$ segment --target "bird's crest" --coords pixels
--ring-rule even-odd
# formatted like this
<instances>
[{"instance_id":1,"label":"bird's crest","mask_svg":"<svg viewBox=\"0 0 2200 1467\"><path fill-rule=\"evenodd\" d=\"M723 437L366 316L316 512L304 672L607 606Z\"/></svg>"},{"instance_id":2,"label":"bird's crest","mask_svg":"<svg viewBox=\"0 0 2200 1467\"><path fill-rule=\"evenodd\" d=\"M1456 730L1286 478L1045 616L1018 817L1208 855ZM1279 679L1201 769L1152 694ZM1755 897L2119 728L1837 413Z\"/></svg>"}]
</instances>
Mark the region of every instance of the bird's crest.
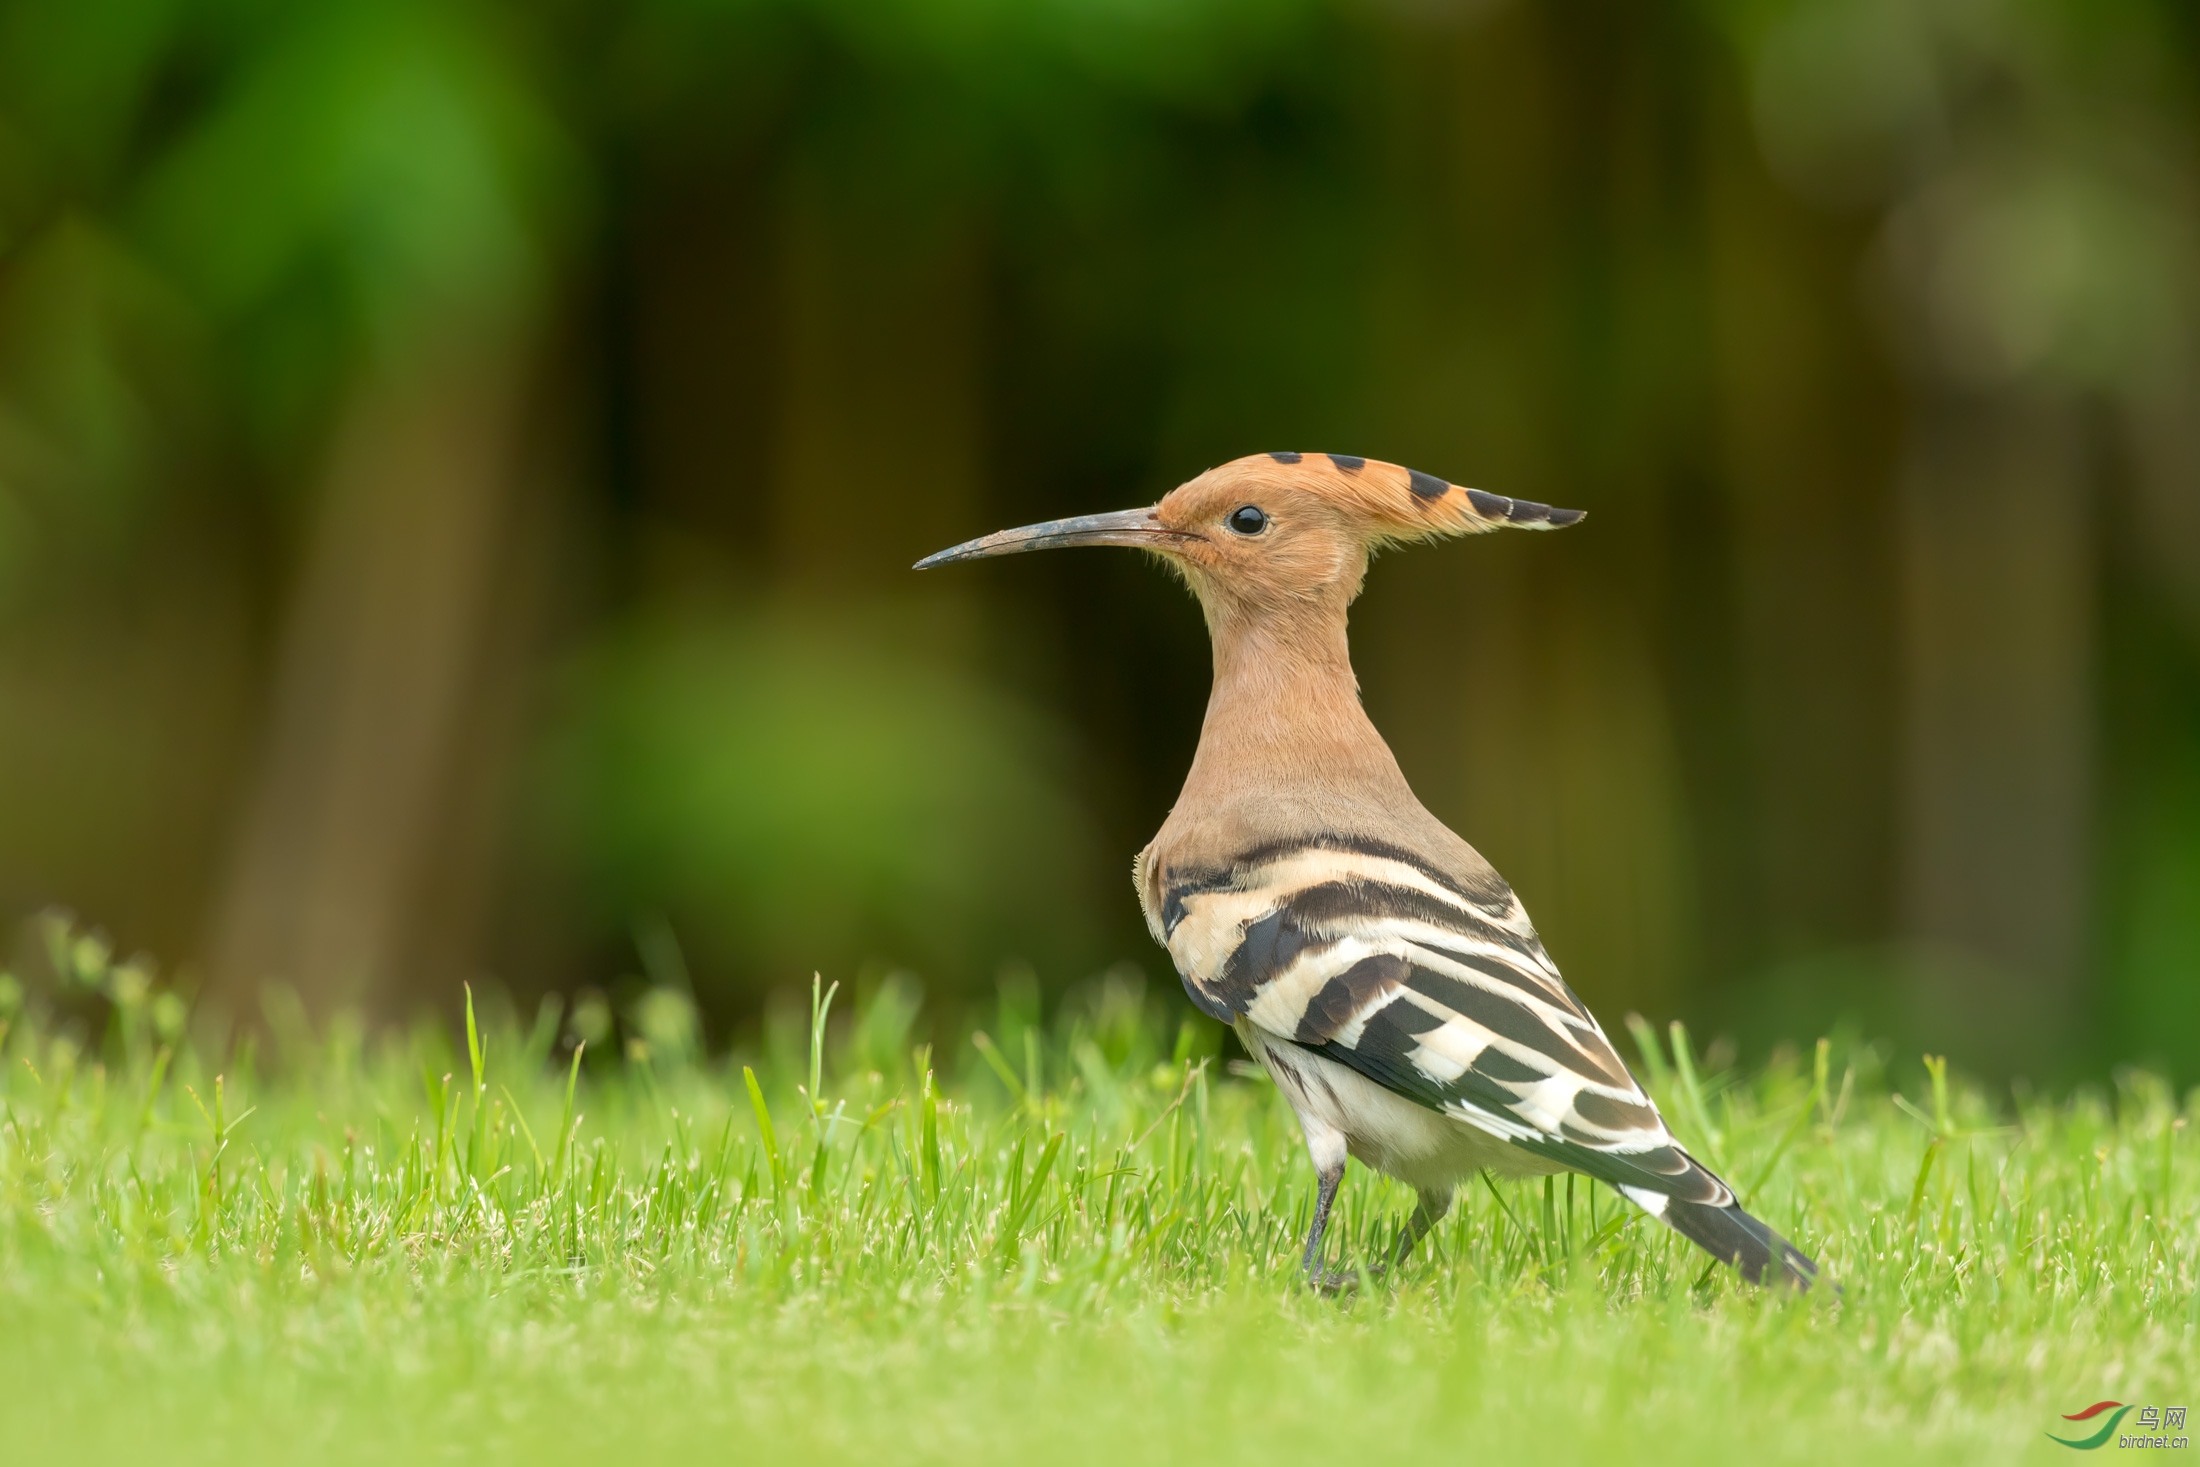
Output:
<instances>
[{"instance_id":1,"label":"bird's crest","mask_svg":"<svg viewBox=\"0 0 2200 1467\"><path fill-rule=\"evenodd\" d=\"M1505 527L1536 529L1560 528L1580 521L1586 512L1467 488L1415 469L1353 455L1275 451L1238 460L1214 472L1273 478L1279 466L1303 477L1304 486L1345 505L1374 526L1381 540L1402 542L1484 532Z\"/></svg>"}]
</instances>

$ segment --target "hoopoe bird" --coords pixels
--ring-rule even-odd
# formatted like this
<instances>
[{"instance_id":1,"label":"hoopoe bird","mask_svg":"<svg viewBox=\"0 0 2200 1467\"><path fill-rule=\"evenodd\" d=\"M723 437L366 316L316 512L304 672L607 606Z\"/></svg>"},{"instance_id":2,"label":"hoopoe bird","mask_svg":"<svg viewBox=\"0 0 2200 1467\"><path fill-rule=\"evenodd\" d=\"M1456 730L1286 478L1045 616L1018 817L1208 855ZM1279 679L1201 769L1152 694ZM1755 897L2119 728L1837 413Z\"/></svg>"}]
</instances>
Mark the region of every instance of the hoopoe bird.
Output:
<instances>
[{"instance_id":1,"label":"hoopoe bird","mask_svg":"<svg viewBox=\"0 0 2200 1467\"><path fill-rule=\"evenodd\" d=\"M1347 615L1376 548L1510 526L1543 530L1577 523L1583 513L1465 488L1421 472L1353 456L1278 452L1239 459L1189 480L1153 506L1006 529L925 558L916 568L1062 546L1130 546L1154 552L1184 577L1201 603L1212 639L1214 678L1198 747L1180 797L1133 871L1148 929L1171 956L1194 1005L1232 1028L1295 1108L1319 1183L1303 1268L1331 1287L1346 1279L1319 1271L1326 1228L1348 1155L1415 1188L1420 1198L1397 1253L1399 1260L1448 1212L1457 1186L1480 1169L1512 1176L1578 1172L1597 1179L1752 1280L1811 1286L1816 1264L1739 1205L1731 1188L1684 1150L1549 957L1518 898L1488 862L1421 805L1361 704L1347 644Z\"/></svg>"}]
</instances>

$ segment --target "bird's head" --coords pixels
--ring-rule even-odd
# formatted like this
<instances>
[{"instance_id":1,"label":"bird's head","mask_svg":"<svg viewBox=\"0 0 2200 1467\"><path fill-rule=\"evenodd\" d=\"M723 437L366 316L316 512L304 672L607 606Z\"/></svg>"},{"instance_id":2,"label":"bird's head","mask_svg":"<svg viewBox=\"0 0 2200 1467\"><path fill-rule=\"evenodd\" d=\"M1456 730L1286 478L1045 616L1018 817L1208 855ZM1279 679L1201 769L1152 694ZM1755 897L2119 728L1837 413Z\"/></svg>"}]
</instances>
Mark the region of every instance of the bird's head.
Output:
<instances>
[{"instance_id":1,"label":"bird's head","mask_svg":"<svg viewBox=\"0 0 2200 1467\"><path fill-rule=\"evenodd\" d=\"M1075 517L1001 531L934 554L917 563L918 570L968 559L1079 545L1117 545L1153 550L1181 571L1211 611L1259 613L1333 602L1340 609L1358 592L1370 552L1385 545L1512 527L1542 529L1575 524L1584 512L1467 489L1415 470L1342 454L1276 452L1249 456L1218 466L1177 487L1152 507Z\"/></svg>"}]
</instances>

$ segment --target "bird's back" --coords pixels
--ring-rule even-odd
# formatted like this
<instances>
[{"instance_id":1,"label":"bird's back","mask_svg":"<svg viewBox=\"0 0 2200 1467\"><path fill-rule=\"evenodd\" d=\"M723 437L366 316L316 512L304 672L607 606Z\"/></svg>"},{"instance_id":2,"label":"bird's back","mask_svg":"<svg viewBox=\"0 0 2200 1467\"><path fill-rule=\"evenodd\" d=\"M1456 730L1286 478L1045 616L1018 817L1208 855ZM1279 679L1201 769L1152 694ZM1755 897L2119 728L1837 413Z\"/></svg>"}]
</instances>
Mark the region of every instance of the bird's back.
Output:
<instances>
[{"instance_id":1,"label":"bird's back","mask_svg":"<svg viewBox=\"0 0 2200 1467\"><path fill-rule=\"evenodd\" d=\"M1595 1126L1601 1139L1628 1142L1664 1137L1664 1129L1600 1029L1548 956L1521 902L1490 864L1413 799L1400 776L1394 790L1337 788L1245 799L1219 810L1181 804L1138 862L1138 885L1149 928L1171 955L1195 1004L1223 1022L1249 1021L1276 1038L1324 1052L1410 1100L1456 1116L1462 1103L1519 1112L1542 1135Z\"/></svg>"}]
</instances>

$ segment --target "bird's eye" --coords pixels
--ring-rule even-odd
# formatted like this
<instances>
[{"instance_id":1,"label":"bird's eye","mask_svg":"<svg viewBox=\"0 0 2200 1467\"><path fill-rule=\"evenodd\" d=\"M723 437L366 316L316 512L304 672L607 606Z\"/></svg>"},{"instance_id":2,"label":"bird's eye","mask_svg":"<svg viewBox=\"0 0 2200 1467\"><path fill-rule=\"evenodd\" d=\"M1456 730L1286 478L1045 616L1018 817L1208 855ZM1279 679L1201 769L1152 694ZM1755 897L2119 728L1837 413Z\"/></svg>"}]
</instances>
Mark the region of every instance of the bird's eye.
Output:
<instances>
[{"instance_id":1,"label":"bird's eye","mask_svg":"<svg viewBox=\"0 0 2200 1467\"><path fill-rule=\"evenodd\" d=\"M1251 536L1260 534L1269 524L1268 516L1258 507L1249 504L1237 508L1228 515L1225 522L1228 528L1239 535Z\"/></svg>"}]
</instances>

